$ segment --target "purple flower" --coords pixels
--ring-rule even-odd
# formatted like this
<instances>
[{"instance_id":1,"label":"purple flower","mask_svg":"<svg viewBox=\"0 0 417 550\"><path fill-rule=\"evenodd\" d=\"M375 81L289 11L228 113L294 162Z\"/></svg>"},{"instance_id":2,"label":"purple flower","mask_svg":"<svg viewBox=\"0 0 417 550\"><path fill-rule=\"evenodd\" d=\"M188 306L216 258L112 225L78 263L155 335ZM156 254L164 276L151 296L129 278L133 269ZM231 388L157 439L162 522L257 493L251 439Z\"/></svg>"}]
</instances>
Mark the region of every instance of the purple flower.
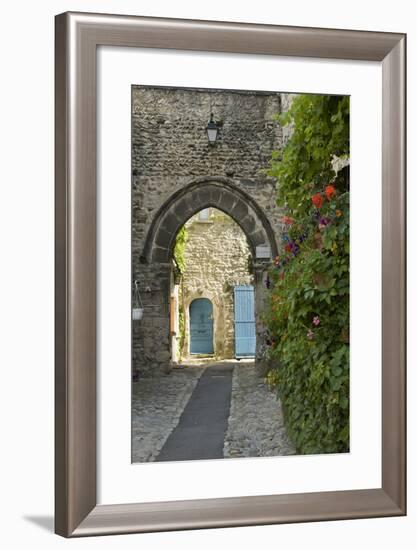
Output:
<instances>
[{"instance_id":1,"label":"purple flower","mask_svg":"<svg viewBox=\"0 0 417 550\"><path fill-rule=\"evenodd\" d=\"M323 229L325 227L329 224L330 220L327 218L322 217L319 221L319 229Z\"/></svg>"},{"instance_id":2,"label":"purple flower","mask_svg":"<svg viewBox=\"0 0 417 550\"><path fill-rule=\"evenodd\" d=\"M299 247L295 241L292 241L285 245L285 251L286 251L293 254L295 256L299 251Z\"/></svg>"},{"instance_id":3,"label":"purple flower","mask_svg":"<svg viewBox=\"0 0 417 550\"><path fill-rule=\"evenodd\" d=\"M318 326L320 324L320 320L319 316L314 316L312 321L313 325Z\"/></svg>"}]
</instances>

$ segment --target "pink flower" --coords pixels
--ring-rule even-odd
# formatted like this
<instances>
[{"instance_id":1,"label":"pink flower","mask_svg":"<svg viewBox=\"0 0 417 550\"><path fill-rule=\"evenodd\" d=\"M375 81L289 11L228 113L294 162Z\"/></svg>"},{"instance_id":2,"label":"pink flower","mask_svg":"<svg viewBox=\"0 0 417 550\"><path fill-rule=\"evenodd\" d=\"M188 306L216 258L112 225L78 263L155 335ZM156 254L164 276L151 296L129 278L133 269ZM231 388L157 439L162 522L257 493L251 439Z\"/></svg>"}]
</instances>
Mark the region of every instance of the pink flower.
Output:
<instances>
[{"instance_id":1,"label":"pink flower","mask_svg":"<svg viewBox=\"0 0 417 550\"><path fill-rule=\"evenodd\" d=\"M290 226L294 223L294 219L288 216L283 216L282 221L285 225L290 225Z\"/></svg>"},{"instance_id":2,"label":"pink flower","mask_svg":"<svg viewBox=\"0 0 417 550\"><path fill-rule=\"evenodd\" d=\"M319 316L314 316L313 319L313 325L318 326L320 324L320 320Z\"/></svg>"},{"instance_id":3,"label":"pink flower","mask_svg":"<svg viewBox=\"0 0 417 550\"><path fill-rule=\"evenodd\" d=\"M311 340L312 338L313 340L314 334L313 332L310 328L307 333L307 338Z\"/></svg>"}]
</instances>

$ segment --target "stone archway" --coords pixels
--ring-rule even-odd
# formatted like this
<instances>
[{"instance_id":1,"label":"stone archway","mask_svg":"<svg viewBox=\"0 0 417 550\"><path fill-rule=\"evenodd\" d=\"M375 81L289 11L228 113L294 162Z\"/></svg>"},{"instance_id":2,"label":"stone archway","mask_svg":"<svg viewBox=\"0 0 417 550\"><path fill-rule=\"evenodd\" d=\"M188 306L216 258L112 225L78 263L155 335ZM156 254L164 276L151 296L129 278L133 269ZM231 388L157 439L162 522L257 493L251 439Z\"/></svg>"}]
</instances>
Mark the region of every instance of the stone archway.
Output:
<instances>
[{"instance_id":1,"label":"stone archway","mask_svg":"<svg viewBox=\"0 0 417 550\"><path fill-rule=\"evenodd\" d=\"M250 245L252 254L255 261L257 247L268 246L270 251L270 257L275 257L278 252L274 232L266 215L253 198L233 184L227 177L205 177L195 180L172 195L157 212L152 222L147 235L141 258L141 263L167 263L171 261L172 251L178 231L190 217L204 208L215 207L229 215L242 229L246 236Z\"/></svg>"},{"instance_id":2,"label":"stone archway","mask_svg":"<svg viewBox=\"0 0 417 550\"><path fill-rule=\"evenodd\" d=\"M140 362L139 370L146 375L169 370L172 358L173 334L171 307L171 292L173 287L172 258L173 249L178 231L194 214L206 208L212 207L222 211L233 219L239 225L246 237L252 254L255 289L255 306L257 341L257 359L264 330L260 322L259 312L262 311L265 292L264 283L265 273L272 259L278 252L275 233L264 211L250 195L232 183L231 179L224 177L203 177L195 180L171 195L155 214L149 227L140 256L140 276L142 288L150 289L149 294L145 294L145 316L139 325L134 325L133 333L134 343L134 362ZM264 254L258 254L261 247Z\"/></svg>"}]
</instances>

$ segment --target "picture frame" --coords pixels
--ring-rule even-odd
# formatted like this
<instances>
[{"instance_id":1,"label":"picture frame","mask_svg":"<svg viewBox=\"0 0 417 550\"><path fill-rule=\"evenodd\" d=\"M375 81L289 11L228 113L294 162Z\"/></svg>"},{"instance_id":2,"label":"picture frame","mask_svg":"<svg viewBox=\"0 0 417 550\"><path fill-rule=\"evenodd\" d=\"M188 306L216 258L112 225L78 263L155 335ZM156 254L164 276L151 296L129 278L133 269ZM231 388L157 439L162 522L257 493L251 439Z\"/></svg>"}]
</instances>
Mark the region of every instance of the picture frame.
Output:
<instances>
[{"instance_id":1,"label":"picture frame","mask_svg":"<svg viewBox=\"0 0 417 550\"><path fill-rule=\"evenodd\" d=\"M405 34L157 18L70 12L56 16L55 91L56 134L55 139L55 402L55 533L66 537L300 522L404 515L406 511L406 444L405 421L406 399L405 359L406 287L405 275L406 95L406 38ZM97 391L96 361L97 293L96 92L96 50L99 45L174 49L185 50L375 61L382 64L382 327L382 487L371 489L173 501L97 505Z\"/></svg>"}]
</instances>

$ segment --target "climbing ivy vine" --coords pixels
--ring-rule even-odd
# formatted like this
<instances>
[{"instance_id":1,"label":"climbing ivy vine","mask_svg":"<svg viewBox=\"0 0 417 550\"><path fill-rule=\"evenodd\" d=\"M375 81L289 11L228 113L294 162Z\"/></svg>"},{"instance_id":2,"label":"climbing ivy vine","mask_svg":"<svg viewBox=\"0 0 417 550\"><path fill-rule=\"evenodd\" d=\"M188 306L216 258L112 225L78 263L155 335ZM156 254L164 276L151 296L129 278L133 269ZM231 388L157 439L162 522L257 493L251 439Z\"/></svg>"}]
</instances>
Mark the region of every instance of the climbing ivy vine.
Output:
<instances>
[{"instance_id":1,"label":"climbing ivy vine","mask_svg":"<svg viewBox=\"0 0 417 550\"><path fill-rule=\"evenodd\" d=\"M187 237L187 230L185 224L179 231L177 235L173 253L174 260L180 276L186 270L185 252ZM179 314L178 322L179 324L179 333L178 348L181 356L184 347L185 339L185 313L182 301L182 290L178 306Z\"/></svg>"},{"instance_id":2,"label":"climbing ivy vine","mask_svg":"<svg viewBox=\"0 0 417 550\"><path fill-rule=\"evenodd\" d=\"M277 179L277 203L284 209L282 251L276 259L266 282L269 289L267 310L265 320L269 333L269 356L273 367L267 376L269 384L275 387L281 399L287 430L299 453L321 453L344 452L349 450L349 191L348 168L338 169L349 162L349 98L337 96L299 95L294 98L288 112L277 118L282 126L290 125L291 133L283 151L272 154L269 175Z\"/></svg>"},{"instance_id":3,"label":"climbing ivy vine","mask_svg":"<svg viewBox=\"0 0 417 550\"><path fill-rule=\"evenodd\" d=\"M185 269L185 250L187 239L187 230L185 225L178 231L173 251L174 261L182 273Z\"/></svg>"}]
</instances>

